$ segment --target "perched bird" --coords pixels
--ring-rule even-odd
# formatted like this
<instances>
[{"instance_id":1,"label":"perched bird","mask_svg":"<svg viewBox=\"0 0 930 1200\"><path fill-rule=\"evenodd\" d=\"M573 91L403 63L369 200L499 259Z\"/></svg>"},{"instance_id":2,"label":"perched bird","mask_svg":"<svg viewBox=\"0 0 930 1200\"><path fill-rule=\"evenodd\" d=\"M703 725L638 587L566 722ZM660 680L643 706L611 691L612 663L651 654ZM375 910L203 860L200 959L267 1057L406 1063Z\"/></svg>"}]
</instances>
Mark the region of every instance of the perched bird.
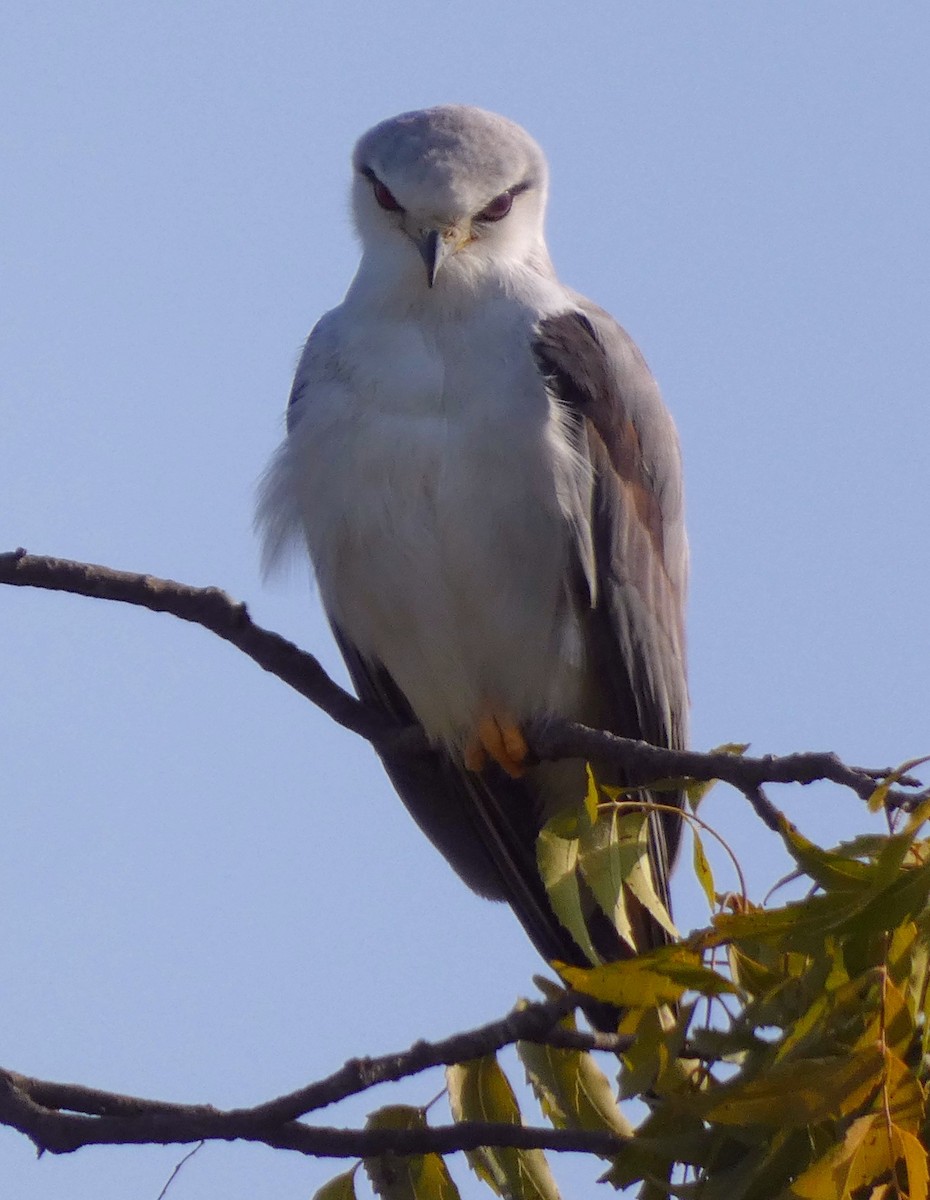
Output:
<instances>
[{"instance_id":1,"label":"perched bird","mask_svg":"<svg viewBox=\"0 0 930 1200\"><path fill-rule=\"evenodd\" d=\"M608 314L558 281L543 237L548 165L537 143L518 125L478 108L450 105L402 114L373 127L354 147L352 202L363 257L344 300L316 324L303 351L290 396L287 436L264 478L259 508L268 564L294 539L309 550L323 604L360 698L424 730L433 750L422 757L383 754L385 768L412 816L465 882L483 896L509 902L542 956L586 966L590 958L556 915L537 866L536 838L547 819L584 801L585 762L538 763L529 754L524 731L535 718L562 717L662 746L683 748L688 734L683 618L687 570L679 447L674 426L636 344ZM650 818L649 847L656 890L664 899L680 821L667 811ZM585 924L598 956L613 960L632 951L581 881ZM638 950L664 936L646 910L639 910ZM594 762L598 783L622 785L617 768Z\"/></svg>"}]
</instances>

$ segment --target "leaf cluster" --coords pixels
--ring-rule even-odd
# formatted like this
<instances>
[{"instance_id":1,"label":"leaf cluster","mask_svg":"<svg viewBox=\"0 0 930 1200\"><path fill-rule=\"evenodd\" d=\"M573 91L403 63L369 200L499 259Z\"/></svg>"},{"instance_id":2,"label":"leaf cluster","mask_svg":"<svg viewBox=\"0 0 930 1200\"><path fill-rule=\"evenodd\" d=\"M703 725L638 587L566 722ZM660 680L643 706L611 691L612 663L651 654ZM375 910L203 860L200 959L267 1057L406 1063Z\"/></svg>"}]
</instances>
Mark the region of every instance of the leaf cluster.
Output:
<instances>
[{"instance_id":1,"label":"leaf cluster","mask_svg":"<svg viewBox=\"0 0 930 1200\"><path fill-rule=\"evenodd\" d=\"M602 1180L617 1189L635 1187L641 1200L675 1197L692 1200L928 1200L926 1092L930 1041L927 988L930 959L930 843L918 836L928 813L924 805L900 832L862 837L830 850L814 845L782 816L778 834L810 888L806 897L769 908L737 896L717 897L717 908L706 930L625 961L581 969L556 964L564 983L577 992L623 1009L617 1086L610 1080L618 1060L543 1042L521 1043L517 1051L541 1112L555 1128L609 1132L617 1141ZM568 869L549 873L550 886L571 890L566 877L578 878L578 853L589 853L587 883L600 904L620 895L630 870L642 870L639 834L613 820L610 836L599 843L589 824L548 832L551 841L579 839ZM446 1090L455 1121L518 1126L524 1121L513 1087L494 1056L449 1067ZM558 1189L542 1151L490 1144L467 1152L470 1166L493 1193L518 1200L558 1200ZM434 1154L365 1162L376 1193L391 1200L449 1200L460 1195L442 1157ZM318 1193L318 1200L346 1200L355 1195L351 1171ZM424 1109L393 1107L374 1119L425 1123ZM714 894L706 856L696 850L693 866L707 893ZM577 1028L571 1014L560 1023L563 1031ZM552 861L551 846L540 848L540 861Z\"/></svg>"}]
</instances>

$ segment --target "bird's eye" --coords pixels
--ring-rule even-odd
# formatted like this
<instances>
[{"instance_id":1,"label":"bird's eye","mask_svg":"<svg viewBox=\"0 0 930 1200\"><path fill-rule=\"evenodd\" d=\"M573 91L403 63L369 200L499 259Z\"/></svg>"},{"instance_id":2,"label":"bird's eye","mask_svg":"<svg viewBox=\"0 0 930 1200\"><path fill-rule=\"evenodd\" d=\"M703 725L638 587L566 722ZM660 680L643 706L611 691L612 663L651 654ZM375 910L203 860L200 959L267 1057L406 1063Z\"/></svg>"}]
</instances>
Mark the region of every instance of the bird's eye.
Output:
<instances>
[{"instance_id":1,"label":"bird's eye","mask_svg":"<svg viewBox=\"0 0 930 1200\"><path fill-rule=\"evenodd\" d=\"M373 179L373 189L376 200L380 207L387 211L402 212L403 208L398 202L392 193L380 180Z\"/></svg>"},{"instance_id":2,"label":"bird's eye","mask_svg":"<svg viewBox=\"0 0 930 1200\"><path fill-rule=\"evenodd\" d=\"M511 209L513 202L513 195L512 191L506 191L495 198L482 210L476 214L475 220L491 222L496 222L507 216Z\"/></svg>"}]
</instances>

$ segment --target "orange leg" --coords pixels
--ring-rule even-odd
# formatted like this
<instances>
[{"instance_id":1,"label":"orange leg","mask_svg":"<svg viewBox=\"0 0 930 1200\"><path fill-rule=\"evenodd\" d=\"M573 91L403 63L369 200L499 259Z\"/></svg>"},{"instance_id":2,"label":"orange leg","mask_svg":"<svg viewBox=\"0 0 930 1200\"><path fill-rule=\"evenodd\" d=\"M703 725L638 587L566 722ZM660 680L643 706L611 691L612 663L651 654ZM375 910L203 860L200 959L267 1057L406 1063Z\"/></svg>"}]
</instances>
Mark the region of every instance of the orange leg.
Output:
<instances>
[{"instance_id":1,"label":"orange leg","mask_svg":"<svg viewBox=\"0 0 930 1200\"><path fill-rule=\"evenodd\" d=\"M489 759L494 760L511 778L520 778L525 772L529 750L525 739L518 725L510 717L495 711L489 706L478 722L475 732L466 745L464 758L466 767L476 773L481 771Z\"/></svg>"}]
</instances>

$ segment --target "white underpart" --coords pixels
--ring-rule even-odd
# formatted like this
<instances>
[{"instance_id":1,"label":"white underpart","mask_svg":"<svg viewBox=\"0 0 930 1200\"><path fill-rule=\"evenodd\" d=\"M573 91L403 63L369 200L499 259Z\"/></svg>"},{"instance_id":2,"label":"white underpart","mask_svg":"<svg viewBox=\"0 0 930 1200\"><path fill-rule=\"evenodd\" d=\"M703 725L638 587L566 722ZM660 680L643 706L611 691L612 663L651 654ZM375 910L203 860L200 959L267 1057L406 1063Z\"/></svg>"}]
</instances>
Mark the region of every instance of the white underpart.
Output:
<instances>
[{"instance_id":1,"label":"white underpart","mask_svg":"<svg viewBox=\"0 0 930 1200\"><path fill-rule=\"evenodd\" d=\"M563 414L546 390L531 350L537 320L577 303L556 278L542 237L547 173L542 153L525 132L494 114L452 106L394 118L368 132L356 146L353 206L364 255L344 303L326 315L311 335L297 372L289 435L266 476L260 508L267 562L288 542L302 541L309 550L326 613L363 657L386 668L430 736L460 753L488 709L517 723L545 713L583 717L585 661L579 610L579 561L591 567L588 460L575 452ZM418 246L432 229L451 247L431 288ZM507 190L514 196L511 211L496 223L474 216ZM397 205L378 205L373 180L391 190Z\"/></svg>"},{"instance_id":2,"label":"white underpart","mask_svg":"<svg viewBox=\"0 0 930 1200\"><path fill-rule=\"evenodd\" d=\"M518 721L547 712L570 716L578 713L584 670L582 641L569 581L576 579L577 496L587 491L586 465L573 451L557 405L548 396L531 354L532 328L541 316L570 307L569 294L547 273L506 265L498 275L476 279L463 270L450 271L432 291L421 287L398 312L396 280L366 268L364 264L343 305L327 315L305 354L306 401L266 480L262 511L270 554L298 529L306 540L325 610L363 655L384 665L411 704L430 737L460 751L487 705Z\"/></svg>"}]
</instances>

